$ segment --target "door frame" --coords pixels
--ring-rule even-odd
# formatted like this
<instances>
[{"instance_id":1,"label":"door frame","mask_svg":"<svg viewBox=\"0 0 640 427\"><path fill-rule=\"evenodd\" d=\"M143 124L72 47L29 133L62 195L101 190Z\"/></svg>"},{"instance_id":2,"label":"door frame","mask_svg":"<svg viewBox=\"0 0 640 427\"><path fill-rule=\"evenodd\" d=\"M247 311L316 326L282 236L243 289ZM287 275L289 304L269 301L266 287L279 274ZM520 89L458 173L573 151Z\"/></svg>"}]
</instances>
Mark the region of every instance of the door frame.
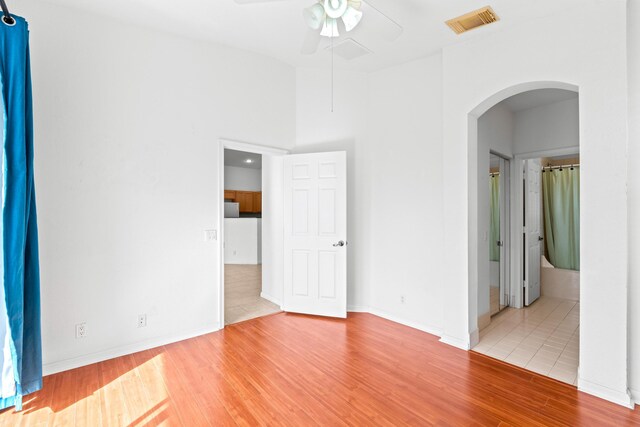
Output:
<instances>
[{"instance_id":1,"label":"door frame","mask_svg":"<svg viewBox=\"0 0 640 427\"><path fill-rule=\"evenodd\" d=\"M218 322L220 331L225 328L225 313L224 309L225 295L224 289L225 287L224 240L225 233L224 226L224 188L225 184L224 179L224 153L225 149L229 149L253 153L262 155L277 156L283 156L290 153L288 150L268 146L249 143L222 138L218 140L218 189L217 193L218 207L218 224L217 229L219 230L217 238L218 262L217 299L218 297ZM264 239L261 239L263 245L264 247ZM263 190L264 188L264 179L263 181Z\"/></svg>"},{"instance_id":2,"label":"door frame","mask_svg":"<svg viewBox=\"0 0 640 427\"><path fill-rule=\"evenodd\" d=\"M523 210L525 193L521 185L511 185L511 200L518 201L511 204L511 259L519 261L511 263L511 283L520 284L512 288L512 297L515 301L512 307L517 308L524 308L524 282L523 273L524 269L523 232ZM511 182L521 184L524 173L524 161L530 159L568 155L579 154L579 146L565 148L548 150L536 151L515 155L513 159L511 170Z\"/></svg>"}]
</instances>

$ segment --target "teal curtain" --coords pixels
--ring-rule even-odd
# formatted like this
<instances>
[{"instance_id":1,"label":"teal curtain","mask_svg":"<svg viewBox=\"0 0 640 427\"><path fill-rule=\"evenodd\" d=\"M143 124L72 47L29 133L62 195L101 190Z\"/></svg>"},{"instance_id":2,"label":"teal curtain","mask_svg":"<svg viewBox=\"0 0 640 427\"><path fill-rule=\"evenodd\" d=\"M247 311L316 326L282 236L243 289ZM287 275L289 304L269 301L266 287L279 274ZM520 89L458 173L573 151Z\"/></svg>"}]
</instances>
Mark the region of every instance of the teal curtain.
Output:
<instances>
[{"instance_id":1,"label":"teal curtain","mask_svg":"<svg viewBox=\"0 0 640 427\"><path fill-rule=\"evenodd\" d=\"M544 229L547 255L550 262L557 268L576 270L580 270L580 225L579 221L580 197L580 176L579 167L547 170L543 171L542 178L543 189Z\"/></svg>"},{"instance_id":2,"label":"teal curtain","mask_svg":"<svg viewBox=\"0 0 640 427\"><path fill-rule=\"evenodd\" d=\"M0 409L12 406L22 409L22 397L42 388L42 371L40 293L36 207L34 183L34 164L32 98L30 69L28 25L24 18L13 15L15 25L10 26L0 21L0 76L2 99L4 107L3 150L3 193L1 233L2 243L1 269L3 270L3 285L4 306L0 305L1 319L0 334L5 345L1 366Z\"/></svg>"},{"instance_id":3,"label":"teal curtain","mask_svg":"<svg viewBox=\"0 0 640 427\"><path fill-rule=\"evenodd\" d=\"M490 261L500 261L500 248L497 243L500 239L500 181L499 174L490 174L490 243Z\"/></svg>"}]
</instances>

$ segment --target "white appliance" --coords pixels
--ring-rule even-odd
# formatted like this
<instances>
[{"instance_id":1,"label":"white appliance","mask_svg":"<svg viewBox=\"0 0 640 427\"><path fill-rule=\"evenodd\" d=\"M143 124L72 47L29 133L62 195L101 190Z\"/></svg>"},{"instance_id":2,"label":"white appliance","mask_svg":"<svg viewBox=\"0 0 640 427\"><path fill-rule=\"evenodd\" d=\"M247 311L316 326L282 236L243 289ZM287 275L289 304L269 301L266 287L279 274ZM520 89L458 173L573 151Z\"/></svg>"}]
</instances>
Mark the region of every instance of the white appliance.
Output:
<instances>
[{"instance_id":1,"label":"white appliance","mask_svg":"<svg viewBox=\"0 0 640 427\"><path fill-rule=\"evenodd\" d=\"M239 218L239 203L235 202L225 202L224 207L224 217L227 218Z\"/></svg>"}]
</instances>

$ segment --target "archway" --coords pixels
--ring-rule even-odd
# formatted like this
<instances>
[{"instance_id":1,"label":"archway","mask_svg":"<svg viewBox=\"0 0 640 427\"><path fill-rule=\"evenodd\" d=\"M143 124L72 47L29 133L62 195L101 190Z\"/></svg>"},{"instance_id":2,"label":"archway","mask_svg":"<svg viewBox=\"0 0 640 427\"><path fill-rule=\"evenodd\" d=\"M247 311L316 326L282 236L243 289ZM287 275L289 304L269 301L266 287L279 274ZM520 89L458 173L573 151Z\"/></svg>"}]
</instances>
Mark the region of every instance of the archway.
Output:
<instances>
[{"instance_id":1,"label":"archway","mask_svg":"<svg viewBox=\"0 0 640 427\"><path fill-rule=\"evenodd\" d=\"M477 147L469 149L477 154L477 187L470 186L469 194L477 194L476 210L470 205L469 217L477 226L477 235L469 237L471 271L469 285L476 287L477 298L469 304L478 312L476 331L482 331L479 344L471 343L473 350L569 384L575 384L578 371L579 323L579 203L574 204L579 198L579 99L577 90L544 87L517 93L497 103L478 117ZM542 168L550 164L563 165L565 159L572 159L572 167ZM545 230L558 232L548 235L556 238L544 240ZM552 260L556 267L552 270L549 263L542 263L543 258ZM548 207L545 226L542 213L544 207ZM543 194L553 193L556 197L543 199ZM563 263L572 255L574 263ZM564 225L569 220L575 228Z\"/></svg>"}]
</instances>

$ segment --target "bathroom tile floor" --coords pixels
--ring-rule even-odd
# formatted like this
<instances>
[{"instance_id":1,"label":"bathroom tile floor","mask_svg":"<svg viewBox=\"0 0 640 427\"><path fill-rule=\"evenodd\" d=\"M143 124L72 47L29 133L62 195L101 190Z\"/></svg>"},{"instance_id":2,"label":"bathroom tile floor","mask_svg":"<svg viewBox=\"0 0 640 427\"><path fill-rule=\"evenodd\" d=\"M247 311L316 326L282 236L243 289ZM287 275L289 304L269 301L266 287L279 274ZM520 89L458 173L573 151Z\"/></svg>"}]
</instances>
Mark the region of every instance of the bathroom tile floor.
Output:
<instances>
[{"instance_id":1,"label":"bathroom tile floor","mask_svg":"<svg viewBox=\"0 0 640 427\"><path fill-rule=\"evenodd\" d=\"M486 355L569 384L577 385L579 338L579 302L543 296L530 306L522 309L507 308L493 318L490 324L480 332L480 341L472 350Z\"/></svg>"},{"instance_id":2,"label":"bathroom tile floor","mask_svg":"<svg viewBox=\"0 0 640 427\"><path fill-rule=\"evenodd\" d=\"M229 325L235 323L279 312L281 311L279 306L261 297L260 295L262 287L262 265L239 265L225 264L225 325Z\"/></svg>"}]
</instances>

